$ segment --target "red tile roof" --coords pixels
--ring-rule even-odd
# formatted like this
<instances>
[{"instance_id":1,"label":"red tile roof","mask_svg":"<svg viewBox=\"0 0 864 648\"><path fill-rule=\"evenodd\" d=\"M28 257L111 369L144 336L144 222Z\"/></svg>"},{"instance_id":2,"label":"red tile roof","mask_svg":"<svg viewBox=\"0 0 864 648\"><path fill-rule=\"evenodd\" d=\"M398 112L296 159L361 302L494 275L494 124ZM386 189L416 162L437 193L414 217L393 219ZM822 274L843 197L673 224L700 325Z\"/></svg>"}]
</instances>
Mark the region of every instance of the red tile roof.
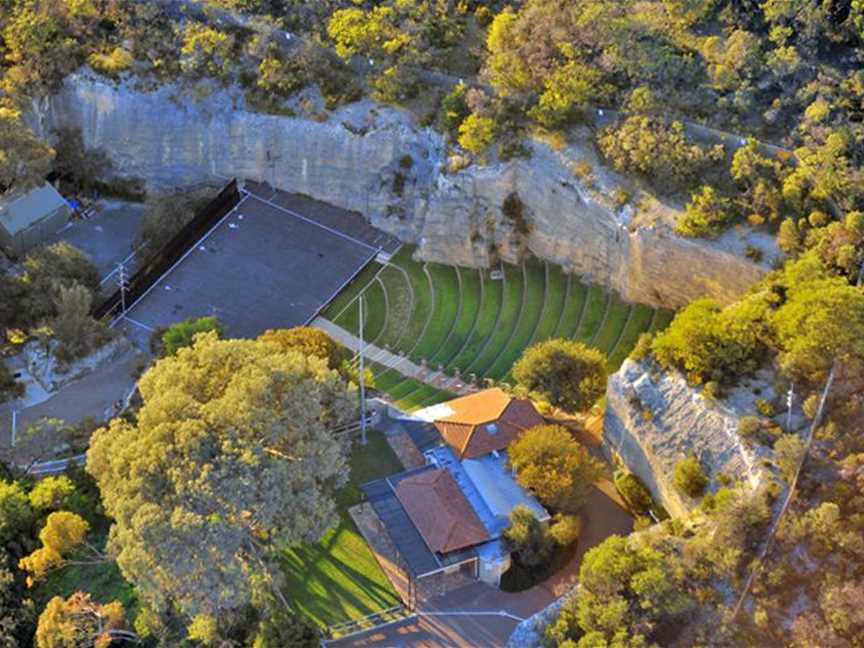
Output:
<instances>
[{"instance_id":1,"label":"red tile roof","mask_svg":"<svg viewBox=\"0 0 864 648\"><path fill-rule=\"evenodd\" d=\"M544 418L538 413L531 400L514 398L499 388L493 388L449 401L445 404L453 413L435 420L435 424L444 439L456 452L459 458L475 458L496 450L503 450L519 438L524 430L544 423Z\"/></svg>"},{"instance_id":2,"label":"red tile roof","mask_svg":"<svg viewBox=\"0 0 864 648\"><path fill-rule=\"evenodd\" d=\"M423 472L399 482L395 490L397 497L431 550L442 554L475 545L485 541L490 537L482 522L450 473L442 468Z\"/></svg>"}]
</instances>

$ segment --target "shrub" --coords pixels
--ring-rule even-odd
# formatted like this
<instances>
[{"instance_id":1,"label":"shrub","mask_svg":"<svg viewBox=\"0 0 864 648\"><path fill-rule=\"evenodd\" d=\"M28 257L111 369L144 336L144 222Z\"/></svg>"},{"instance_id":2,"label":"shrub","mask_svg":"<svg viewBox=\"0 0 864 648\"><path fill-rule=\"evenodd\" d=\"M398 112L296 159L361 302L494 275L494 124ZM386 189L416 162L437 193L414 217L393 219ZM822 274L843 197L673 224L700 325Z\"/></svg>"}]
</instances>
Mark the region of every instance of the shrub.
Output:
<instances>
[{"instance_id":1,"label":"shrub","mask_svg":"<svg viewBox=\"0 0 864 648\"><path fill-rule=\"evenodd\" d=\"M639 337L636 344L628 357L637 363L648 358L652 352L652 345L654 338L654 333L650 332L643 332Z\"/></svg>"},{"instance_id":2,"label":"shrub","mask_svg":"<svg viewBox=\"0 0 864 648\"><path fill-rule=\"evenodd\" d=\"M673 483L679 491L693 498L699 498L704 494L708 484L708 479L706 474L702 465L696 456L692 454L686 458L680 461L676 464L674 470Z\"/></svg>"},{"instance_id":3,"label":"shrub","mask_svg":"<svg viewBox=\"0 0 864 648\"><path fill-rule=\"evenodd\" d=\"M65 507L69 499L75 491L75 487L71 480L66 475L50 476L38 481L29 494L30 505L39 510L58 510Z\"/></svg>"},{"instance_id":4,"label":"shrub","mask_svg":"<svg viewBox=\"0 0 864 648\"><path fill-rule=\"evenodd\" d=\"M482 155L495 139L497 128L495 121L489 117L484 117L472 112L462 123L459 127L459 135L458 142L461 147L477 155Z\"/></svg>"},{"instance_id":5,"label":"shrub","mask_svg":"<svg viewBox=\"0 0 864 648\"><path fill-rule=\"evenodd\" d=\"M441 102L440 111L438 117L438 126L440 130L447 134L454 141L458 138L460 125L464 122L471 112L467 102L467 87L464 83L460 83L455 86L451 92L444 96Z\"/></svg>"},{"instance_id":6,"label":"shrub","mask_svg":"<svg viewBox=\"0 0 864 648\"><path fill-rule=\"evenodd\" d=\"M757 416L744 416L738 421L737 431L739 435L746 438L755 436L762 428L762 422Z\"/></svg>"},{"instance_id":7,"label":"shrub","mask_svg":"<svg viewBox=\"0 0 864 648\"><path fill-rule=\"evenodd\" d=\"M805 456L806 448L804 444L798 436L794 434L785 434L777 440L774 446L775 456L775 460L781 473L788 482L791 482Z\"/></svg>"},{"instance_id":8,"label":"shrub","mask_svg":"<svg viewBox=\"0 0 864 648\"><path fill-rule=\"evenodd\" d=\"M505 545L509 551L517 553L520 562L527 567L538 567L548 559L553 548L545 528L536 517L529 507L523 505L517 505L510 513L510 524L504 532L503 537Z\"/></svg>"},{"instance_id":9,"label":"shrub","mask_svg":"<svg viewBox=\"0 0 864 648\"><path fill-rule=\"evenodd\" d=\"M527 348L513 368L513 375L518 385L554 405L569 411L586 411L605 393L607 377L606 359L603 353L578 342L559 338L545 341Z\"/></svg>"},{"instance_id":10,"label":"shrub","mask_svg":"<svg viewBox=\"0 0 864 648\"><path fill-rule=\"evenodd\" d=\"M706 382L703 391L703 396L711 400L716 400L722 396L722 391L720 386L718 382L713 380Z\"/></svg>"},{"instance_id":11,"label":"shrub","mask_svg":"<svg viewBox=\"0 0 864 648\"><path fill-rule=\"evenodd\" d=\"M614 481L616 488L632 512L641 516L647 515L653 506L653 499L649 490L644 484L634 473L620 471L615 474Z\"/></svg>"},{"instance_id":12,"label":"shrub","mask_svg":"<svg viewBox=\"0 0 864 648\"><path fill-rule=\"evenodd\" d=\"M687 206L685 211L678 216L675 227L675 231L683 236L692 237L714 238L720 234L728 224L733 215L729 201L717 195L716 191L711 186L703 186L700 193L691 194L691 201Z\"/></svg>"},{"instance_id":13,"label":"shrub","mask_svg":"<svg viewBox=\"0 0 864 648\"><path fill-rule=\"evenodd\" d=\"M528 430L510 447L509 458L519 483L533 492L548 508L567 513L578 513L595 482L603 472L603 465L591 455L588 450L574 439L568 430L560 426L550 425L541 425Z\"/></svg>"},{"instance_id":14,"label":"shrub","mask_svg":"<svg viewBox=\"0 0 864 648\"><path fill-rule=\"evenodd\" d=\"M57 317L52 322L53 331L60 344L57 350L58 360L69 361L84 356L109 340L112 334L105 324L96 320L91 317L92 294L81 284L74 284L68 287L59 286L56 302Z\"/></svg>"},{"instance_id":15,"label":"shrub","mask_svg":"<svg viewBox=\"0 0 864 648\"><path fill-rule=\"evenodd\" d=\"M755 400L754 404L758 412L764 416L768 417L772 417L776 413L774 405L769 401L765 399L759 399Z\"/></svg>"},{"instance_id":16,"label":"shrub","mask_svg":"<svg viewBox=\"0 0 864 648\"><path fill-rule=\"evenodd\" d=\"M550 539L560 548L565 548L570 547L577 542L581 532L582 525L581 518L576 515L569 515L555 514L553 524L549 527L548 534Z\"/></svg>"},{"instance_id":17,"label":"shrub","mask_svg":"<svg viewBox=\"0 0 864 648\"><path fill-rule=\"evenodd\" d=\"M182 348L191 346L197 334L214 331L221 336L223 329L214 315L195 319L188 319L171 325L164 333L161 339L165 356L173 356Z\"/></svg>"},{"instance_id":18,"label":"shrub","mask_svg":"<svg viewBox=\"0 0 864 648\"><path fill-rule=\"evenodd\" d=\"M659 363L666 368L674 367L683 370L695 382L714 380L722 384L731 384L742 374L754 371L758 365L758 353L760 349L757 326L746 319L751 313L745 313L739 317L734 311L725 311L712 299L699 299L692 302L678 313L669 328L655 337L652 348Z\"/></svg>"}]
</instances>

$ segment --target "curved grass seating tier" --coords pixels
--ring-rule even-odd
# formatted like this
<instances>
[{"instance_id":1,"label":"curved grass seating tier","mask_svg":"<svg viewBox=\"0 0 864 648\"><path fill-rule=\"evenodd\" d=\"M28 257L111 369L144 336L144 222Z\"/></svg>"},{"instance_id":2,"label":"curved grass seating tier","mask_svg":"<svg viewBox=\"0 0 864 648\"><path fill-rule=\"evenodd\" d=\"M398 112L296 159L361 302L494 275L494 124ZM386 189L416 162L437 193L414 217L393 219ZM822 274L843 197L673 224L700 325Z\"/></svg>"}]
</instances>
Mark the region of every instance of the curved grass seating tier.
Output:
<instances>
[{"instance_id":1,"label":"curved grass seating tier","mask_svg":"<svg viewBox=\"0 0 864 648\"><path fill-rule=\"evenodd\" d=\"M643 332L663 330L675 315L672 311L624 302L618 295L599 286L585 284L576 277L565 273L561 268L532 258L520 266L501 265L502 279L491 279L491 270L480 270L413 261L411 248L403 247L387 265L372 264L333 301L323 315L356 334L359 323L356 305L358 295L365 294L368 312L365 324L366 339L381 348L386 347L419 365L425 362L431 375L441 367L445 374L512 382L511 368L528 346L555 337L573 339L602 350L608 357L609 372L615 371L629 354ZM378 390L387 393L396 405L409 412L450 398L452 394L435 386L401 374L398 369L377 364L373 353L369 359Z\"/></svg>"},{"instance_id":2,"label":"curved grass seating tier","mask_svg":"<svg viewBox=\"0 0 864 648\"><path fill-rule=\"evenodd\" d=\"M491 333L487 338L476 358L467 366L467 371L476 373L478 377L487 375L489 369L495 361L503 348L507 345L514 332L521 309L525 284L522 267L505 266L502 289L503 293L501 307L497 321Z\"/></svg>"},{"instance_id":3,"label":"curved grass seating tier","mask_svg":"<svg viewBox=\"0 0 864 648\"><path fill-rule=\"evenodd\" d=\"M530 345L544 309L546 285L545 265L536 262L527 264L523 267L525 283L520 311L513 334L506 344L502 346L497 358L486 374L496 380L500 380L508 374L513 364L519 359L523 350Z\"/></svg>"},{"instance_id":4,"label":"curved grass seating tier","mask_svg":"<svg viewBox=\"0 0 864 648\"><path fill-rule=\"evenodd\" d=\"M440 363L448 367L465 347L477 323L481 308L482 290L483 286L481 273L475 270L456 268L459 280L461 300L459 312L450 335L432 359L435 364Z\"/></svg>"}]
</instances>

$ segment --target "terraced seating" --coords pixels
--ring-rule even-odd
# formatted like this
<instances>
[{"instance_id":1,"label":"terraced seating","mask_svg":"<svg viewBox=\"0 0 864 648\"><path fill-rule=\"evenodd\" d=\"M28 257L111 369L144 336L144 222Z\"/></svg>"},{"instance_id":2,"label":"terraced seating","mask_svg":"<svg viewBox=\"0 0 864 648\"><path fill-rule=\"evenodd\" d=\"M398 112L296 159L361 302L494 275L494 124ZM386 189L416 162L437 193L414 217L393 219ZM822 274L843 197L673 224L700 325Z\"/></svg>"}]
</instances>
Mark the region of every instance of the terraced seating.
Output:
<instances>
[{"instance_id":1,"label":"terraced seating","mask_svg":"<svg viewBox=\"0 0 864 648\"><path fill-rule=\"evenodd\" d=\"M671 320L673 312L622 301L617 295L595 285L587 285L557 267L533 258L520 266L503 265L493 280L491 271L421 263L412 259L413 248L403 247L387 265L372 264L327 307L323 315L356 334L358 328L357 295L365 294L367 307L365 329L366 339L381 348L386 348L428 368L419 379L403 377L397 370L374 364L374 354L370 358L377 389L388 394L397 405L409 411L449 399L447 376L512 382L511 368L528 346L553 337L576 339L606 352L610 371L617 370L644 331L663 329Z\"/></svg>"}]
</instances>

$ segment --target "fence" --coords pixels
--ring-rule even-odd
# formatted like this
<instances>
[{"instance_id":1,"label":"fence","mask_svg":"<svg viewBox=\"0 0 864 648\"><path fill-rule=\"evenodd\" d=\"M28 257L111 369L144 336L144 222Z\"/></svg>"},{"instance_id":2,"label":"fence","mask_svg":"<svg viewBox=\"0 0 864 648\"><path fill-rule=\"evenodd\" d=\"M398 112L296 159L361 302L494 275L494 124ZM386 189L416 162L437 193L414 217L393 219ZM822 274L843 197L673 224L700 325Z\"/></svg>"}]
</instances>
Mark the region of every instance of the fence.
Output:
<instances>
[{"instance_id":1,"label":"fence","mask_svg":"<svg viewBox=\"0 0 864 648\"><path fill-rule=\"evenodd\" d=\"M229 182L212 201L196 213L194 217L170 240L166 246L143 264L129 279L125 296L126 304L134 304L221 219L239 203L240 197L236 179ZM112 318L117 316L122 306L121 292L119 288L93 310L93 316L97 319Z\"/></svg>"},{"instance_id":2,"label":"fence","mask_svg":"<svg viewBox=\"0 0 864 648\"><path fill-rule=\"evenodd\" d=\"M353 619L340 623L327 626L324 633L326 638L324 644L325 646L328 640L332 640L368 630L408 618L414 616L404 605L400 604L358 619Z\"/></svg>"}]
</instances>

